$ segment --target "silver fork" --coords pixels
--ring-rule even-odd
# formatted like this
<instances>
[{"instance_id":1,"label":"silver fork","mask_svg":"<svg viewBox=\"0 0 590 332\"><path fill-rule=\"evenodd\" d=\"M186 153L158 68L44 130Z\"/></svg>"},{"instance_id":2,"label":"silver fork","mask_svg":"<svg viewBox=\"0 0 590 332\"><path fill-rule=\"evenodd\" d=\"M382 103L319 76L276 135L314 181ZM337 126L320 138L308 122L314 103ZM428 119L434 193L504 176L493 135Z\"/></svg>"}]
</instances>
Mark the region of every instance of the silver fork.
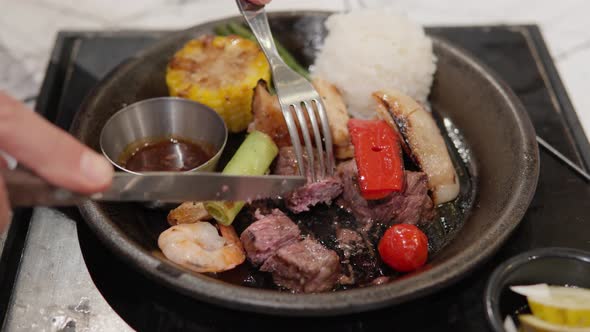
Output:
<instances>
[{"instance_id":1,"label":"silver fork","mask_svg":"<svg viewBox=\"0 0 590 332\"><path fill-rule=\"evenodd\" d=\"M334 159L331 133L327 115L320 96L311 83L287 66L278 53L272 36L264 6L255 5L243 0L236 0L240 11L256 37L270 65L273 77L274 86L276 90L283 115L287 125L296 156L300 174L306 177L306 168L304 164L303 152L297 127L297 121L301 130L308 159L307 167L312 181L314 182L324 177L334 175ZM318 154L314 154L313 145L307 122L307 118L311 124ZM316 155L320 166L318 175L314 166Z\"/></svg>"}]
</instances>

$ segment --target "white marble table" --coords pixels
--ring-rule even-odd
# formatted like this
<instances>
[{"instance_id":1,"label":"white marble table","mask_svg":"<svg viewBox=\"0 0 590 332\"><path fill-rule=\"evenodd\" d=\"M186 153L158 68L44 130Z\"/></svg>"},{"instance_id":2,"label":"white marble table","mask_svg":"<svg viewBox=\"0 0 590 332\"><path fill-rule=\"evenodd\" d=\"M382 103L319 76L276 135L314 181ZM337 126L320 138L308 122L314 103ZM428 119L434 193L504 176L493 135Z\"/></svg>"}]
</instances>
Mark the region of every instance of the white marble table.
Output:
<instances>
[{"instance_id":1,"label":"white marble table","mask_svg":"<svg viewBox=\"0 0 590 332\"><path fill-rule=\"evenodd\" d=\"M232 0L5 0L0 0L0 89L9 91L22 99L36 94L42 81L49 54L54 42L57 31L65 29L127 29L131 28L162 29L176 29L188 27L208 20L235 15L237 10ZM438 0L275 0L268 7L268 11L295 9L345 10L351 8L393 6L408 14L411 18L425 25L465 25L499 23L536 23L541 27L552 55L586 132L590 132L590 95L587 91L585 81L590 75L590 64L585 60L590 59L590 20L586 17L590 9L590 2L585 0L497 0L493 1L455 0L442 1Z\"/></svg>"}]
</instances>

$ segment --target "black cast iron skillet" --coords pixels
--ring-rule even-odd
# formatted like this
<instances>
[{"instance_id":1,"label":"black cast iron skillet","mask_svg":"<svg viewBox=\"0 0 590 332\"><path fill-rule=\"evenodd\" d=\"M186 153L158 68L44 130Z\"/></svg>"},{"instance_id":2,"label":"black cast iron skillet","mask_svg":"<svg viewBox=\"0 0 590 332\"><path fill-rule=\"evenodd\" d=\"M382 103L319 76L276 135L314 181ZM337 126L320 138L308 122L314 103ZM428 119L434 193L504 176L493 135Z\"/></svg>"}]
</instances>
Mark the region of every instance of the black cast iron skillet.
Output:
<instances>
[{"instance_id":1,"label":"black cast iron skillet","mask_svg":"<svg viewBox=\"0 0 590 332\"><path fill-rule=\"evenodd\" d=\"M457 280L495 252L521 220L533 196L538 178L539 162L534 130L525 111L510 89L486 68L468 55L443 40L434 38L434 49L438 59L438 67L430 99L432 106L439 118L444 117L456 125L468 144L470 160L465 165L470 174L468 187L476 191L467 194L467 207L456 224L461 226L440 247L424 271L383 285L318 294L293 294L275 290L250 288L224 282L209 276L192 273L169 262L160 254L157 245L157 235L166 228L166 211L153 211L136 204L108 204L88 202L79 207L84 218L101 239L113 252L150 277L180 292L199 299L237 309L265 313L295 315L332 315L363 311L407 301L435 291ZM202 25L165 37L155 45L120 65L103 80L86 99L73 124L72 131L81 141L98 150L98 139L101 128L109 117L124 106L142 99L168 95L164 77L166 64L175 51L191 38L210 32L216 25L241 19L231 18ZM274 13L269 16L274 33L304 64L310 64L326 33L322 24L329 12L304 12Z\"/></svg>"}]
</instances>

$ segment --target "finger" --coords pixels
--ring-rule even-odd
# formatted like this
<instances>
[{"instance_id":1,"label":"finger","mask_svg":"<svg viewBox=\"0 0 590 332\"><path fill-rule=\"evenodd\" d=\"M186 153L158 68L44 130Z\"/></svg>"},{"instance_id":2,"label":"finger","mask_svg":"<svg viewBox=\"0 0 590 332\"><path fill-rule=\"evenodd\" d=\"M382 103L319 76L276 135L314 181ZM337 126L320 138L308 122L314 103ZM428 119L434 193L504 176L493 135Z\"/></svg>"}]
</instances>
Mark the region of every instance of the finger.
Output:
<instances>
[{"instance_id":1,"label":"finger","mask_svg":"<svg viewBox=\"0 0 590 332\"><path fill-rule=\"evenodd\" d=\"M0 235L4 232L10 222L12 215L10 208L6 191L3 178L0 176Z\"/></svg>"},{"instance_id":2,"label":"finger","mask_svg":"<svg viewBox=\"0 0 590 332\"><path fill-rule=\"evenodd\" d=\"M53 184L72 190L85 193L100 191L109 186L113 175L113 168L105 158L79 142L64 131L56 127L18 101L0 91L0 148L14 157L20 162Z\"/></svg>"}]
</instances>

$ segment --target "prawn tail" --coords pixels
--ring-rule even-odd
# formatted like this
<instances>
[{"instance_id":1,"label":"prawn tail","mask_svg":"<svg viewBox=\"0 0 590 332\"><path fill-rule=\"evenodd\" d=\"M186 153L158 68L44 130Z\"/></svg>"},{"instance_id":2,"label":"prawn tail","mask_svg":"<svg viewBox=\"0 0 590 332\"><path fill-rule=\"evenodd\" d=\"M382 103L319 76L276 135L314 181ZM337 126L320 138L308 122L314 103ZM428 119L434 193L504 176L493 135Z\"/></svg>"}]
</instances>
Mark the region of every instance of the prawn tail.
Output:
<instances>
[{"instance_id":1,"label":"prawn tail","mask_svg":"<svg viewBox=\"0 0 590 332\"><path fill-rule=\"evenodd\" d=\"M227 245L224 249L224 259L227 265L232 265L232 268L244 262L246 258L245 251L241 242L233 226L227 226L218 224L219 229L222 237L227 241Z\"/></svg>"}]
</instances>

